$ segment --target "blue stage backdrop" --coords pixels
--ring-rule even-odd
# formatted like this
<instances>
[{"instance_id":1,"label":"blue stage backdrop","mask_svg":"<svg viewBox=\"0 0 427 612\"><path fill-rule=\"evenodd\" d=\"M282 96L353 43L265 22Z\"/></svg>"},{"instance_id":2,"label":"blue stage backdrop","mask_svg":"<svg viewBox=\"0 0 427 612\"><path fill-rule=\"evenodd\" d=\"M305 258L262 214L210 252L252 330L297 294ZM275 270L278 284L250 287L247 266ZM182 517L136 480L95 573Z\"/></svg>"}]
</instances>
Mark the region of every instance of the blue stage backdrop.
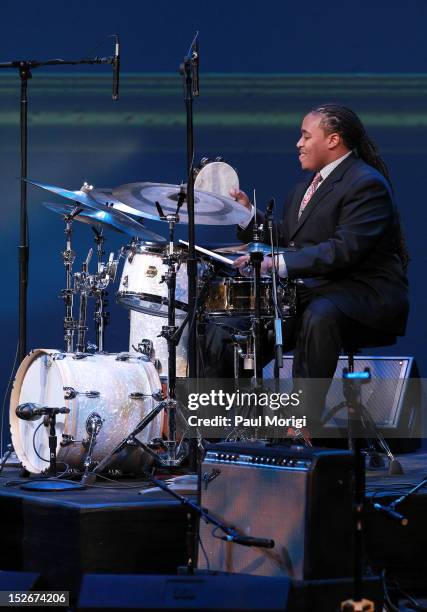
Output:
<instances>
[{"instance_id":1,"label":"blue stage backdrop","mask_svg":"<svg viewBox=\"0 0 427 612\"><path fill-rule=\"evenodd\" d=\"M105 36L117 32L122 41L122 71L120 101L112 103L110 67L98 66L84 72L71 68L60 72L50 68L35 70L29 85L29 178L77 190L85 180L99 187L112 187L130 181L179 182L185 179L186 158L185 117L182 82L177 70L197 28L200 32L201 72L201 96L194 104L196 157L221 155L238 170L242 187L250 192L255 187L261 207L274 195L280 203L301 175L295 149L301 119L308 109L326 100L348 104L359 113L389 164L411 254L411 314L407 336L384 354L415 355L424 373L427 367L426 330L427 295L425 289L426 247L425 233L426 111L427 89L425 29L427 6L424 2L341 2L315 3L264 2L254 7L245 2L194 3L121 1L50 1L40 2L2 2L2 40L0 61L20 59L77 58L92 55L112 55L113 42ZM3 396L13 363L17 341L19 178L19 80L17 72L0 70L1 254L2 273L0 381ZM58 296L65 282L61 253L65 243L61 218L43 208L42 201L59 201L30 186L29 191L30 263L28 347L63 348L63 305ZM127 312L113 303L118 284L111 290L111 324L107 332L107 350L127 349ZM75 223L74 239L77 271L93 242L89 227ZM233 227L197 228L197 241L202 244L234 241ZM107 249L116 251L126 242L120 235L108 234ZM146 226L165 235L165 227L150 221ZM179 228L179 237L186 237L186 227Z\"/></svg>"}]
</instances>

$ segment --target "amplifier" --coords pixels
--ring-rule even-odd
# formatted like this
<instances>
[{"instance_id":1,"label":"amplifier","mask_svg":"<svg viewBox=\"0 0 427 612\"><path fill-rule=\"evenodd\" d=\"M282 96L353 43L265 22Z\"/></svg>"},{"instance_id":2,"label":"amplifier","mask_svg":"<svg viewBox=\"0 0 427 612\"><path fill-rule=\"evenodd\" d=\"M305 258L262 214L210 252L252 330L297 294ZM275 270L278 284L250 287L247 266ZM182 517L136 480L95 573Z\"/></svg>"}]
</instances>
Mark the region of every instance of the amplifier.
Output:
<instances>
[{"instance_id":1,"label":"amplifier","mask_svg":"<svg viewBox=\"0 0 427 612\"><path fill-rule=\"evenodd\" d=\"M287 447L268 447L258 443L221 443L207 445L205 458L201 466L201 505L214 515L244 535L275 540L275 548L269 549L248 547L224 541L217 537L223 533L201 520L198 568L229 572L269 576L285 576L301 580L351 576L353 567L352 488L353 455L348 451Z\"/></svg>"},{"instance_id":2,"label":"amplifier","mask_svg":"<svg viewBox=\"0 0 427 612\"><path fill-rule=\"evenodd\" d=\"M369 384L362 388L362 401L377 426L395 452L410 452L419 447L419 439L421 435L421 396L418 369L414 357L376 356L355 356L354 361L355 371L363 371L366 367L370 368L372 378ZM344 399L342 385L338 382L342 377L343 368L348 366L347 356L340 356L334 376L336 382L332 384L327 396L323 416L326 430L325 437L327 437L327 430L331 431L342 425L346 426L347 414L345 408L335 413L333 418L326 418L330 410L341 403ZM293 357L287 354L283 359L283 366L280 370L280 378L287 379L292 378ZM263 370L264 379L274 378L274 362L272 361Z\"/></svg>"}]
</instances>

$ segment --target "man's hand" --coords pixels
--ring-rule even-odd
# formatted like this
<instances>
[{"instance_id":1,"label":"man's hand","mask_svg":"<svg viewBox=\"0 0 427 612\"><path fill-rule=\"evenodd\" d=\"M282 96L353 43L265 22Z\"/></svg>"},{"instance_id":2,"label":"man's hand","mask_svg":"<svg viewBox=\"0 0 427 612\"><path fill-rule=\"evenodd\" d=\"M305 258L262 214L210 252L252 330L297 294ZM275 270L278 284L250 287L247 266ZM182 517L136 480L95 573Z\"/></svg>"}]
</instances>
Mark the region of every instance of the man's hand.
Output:
<instances>
[{"instance_id":1,"label":"man's hand","mask_svg":"<svg viewBox=\"0 0 427 612\"><path fill-rule=\"evenodd\" d=\"M243 206L247 209L251 211L252 210L252 206L250 201L249 198L246 193L238 189L231 189L229 193L232 198Z\"/></svg>"},{"instance_id":2,"label":"man's hand","mask_svg":"<svg viewBox=\"0 0 427 612\"><path fill-rule=\"evenodd\" d=\"M250 264L250 256L245 255L236 259L233 263L233 267L238 268L242 276L253 276L253 270ZM267 276L271 274L272 260L270 256L265 256L261 264L261 276Z\"/></svg>"}]
</instances>

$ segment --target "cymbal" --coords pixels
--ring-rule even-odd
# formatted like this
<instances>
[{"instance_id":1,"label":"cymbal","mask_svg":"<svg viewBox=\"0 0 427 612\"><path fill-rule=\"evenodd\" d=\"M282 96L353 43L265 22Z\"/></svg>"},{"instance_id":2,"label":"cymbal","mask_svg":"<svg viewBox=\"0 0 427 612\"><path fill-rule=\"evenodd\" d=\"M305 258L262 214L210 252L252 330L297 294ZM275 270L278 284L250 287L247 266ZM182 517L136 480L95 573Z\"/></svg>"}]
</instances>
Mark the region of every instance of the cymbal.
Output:
<instances>
[{"instance_id":1,"label":"cymbal","mask_svg":"<svg viewBox=\"0 0 427 612\"><path fill-rule=\"evenodd\" d=\"M157 244L166 244L166 239L141 225L139 222L122 213L119 215L115 212L111 210L100 210L84 208L73 218L76 220L92 226L106 228L138 238L146 242L148 241ZM72 204L62 203L61 204L44 202L43 205L50 210L58 214L66 216L70 214L76 208Z\"/></svg>"},{"instance_id":2,"label":"cymbal","mask_svg":"<svg viewBox=\"0 0 427 612\"><path fill-rule=\"evenodd\" d=\"M152 240L159 243L166 243L166 240L161 236L145 228L137 221L133 219L120 210L116 209L114 203L115 199L110 190L101 191L92 189L72 191L52 185L37 182L26 179L27 183L31 184L72 201L84 207L86 211L99 211L98 220L102 217L105 225L112 227L129 235L143 239ZM113 200L108 206L109 200Z\"/></svg>"},{"instance_id":3,"label":"cymbal","mask_svg":"<svg viewBox=\"0 0 427 612\"><path fill-rule=\"evenodd\" d=\"M155 203L159 201L165 215L175 213L181 186L161 183L140 182L125 184L113 190L113 195L121 202L135 209L133 214L138 215L138 211L144 217L158 221L159 219ZM231 198L204 191L194 190L195 223L201 225L222 225L245 224L250 220L250 212ZM180 223L188 224L188 217L186 200L179 211Z\"/></svg>"},{"instance_id":4,"label":"cymbal","mask_svg":"<svg viewBox=\"0 0 427 612\"><path fill-rule=\"evenodd\" d=\"M88 208L93 208L102 210L106 207L110 207L122 213L131 214L141 217L142 215L130 207L121 202L114 197L110 188L99 189L95 189L88 185L86 189L82 189L73 191L52 185L33 181L25 178L26 182L51 192L74 202L77 202Z\"/></svg>"},{"instance_id":5,"label":"cymbal","mask_svg":"<svg viewBox=\"0 0 427 612\"><path fill-rule=\"evenodd\" d=\"M256 242L250 242L252 243L232 245L225 247L211 249L215 252L219 253L235 255L245 255L255 251L261 251L265 254L271 254L271 246L264 243Z\"/></svg>"}]
</instances>

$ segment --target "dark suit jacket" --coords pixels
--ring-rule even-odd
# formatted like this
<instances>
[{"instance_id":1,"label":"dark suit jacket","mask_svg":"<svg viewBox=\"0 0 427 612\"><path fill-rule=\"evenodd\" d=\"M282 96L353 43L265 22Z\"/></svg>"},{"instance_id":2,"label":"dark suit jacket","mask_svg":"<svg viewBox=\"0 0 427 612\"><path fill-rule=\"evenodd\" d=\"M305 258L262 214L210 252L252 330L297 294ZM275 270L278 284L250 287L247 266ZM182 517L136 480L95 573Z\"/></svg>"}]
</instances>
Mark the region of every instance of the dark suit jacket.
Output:
<instances>
[{"instance_id":1,"label":"dark suit jacket","mask_svg":"<svg viewBox=\"0 0 427 612\"><path fill-rule=\"evenodd\" d=\"M278 225L279 245L286 247L285 258L289 278L303 278L306 285L330 300L346 315L372 328L398 335L404 335L408 311L407 281L398 253L398 222L391 192L387 182L381 174L352 154L341 163L320 185L298 221L299 206L310 181L298 184L287 199L282 223ZM244 230L238 230L238 238L245 242L252 241L252 223ZM264 221L261 214L258 222Z\"/></svg>"}]
</instances>

